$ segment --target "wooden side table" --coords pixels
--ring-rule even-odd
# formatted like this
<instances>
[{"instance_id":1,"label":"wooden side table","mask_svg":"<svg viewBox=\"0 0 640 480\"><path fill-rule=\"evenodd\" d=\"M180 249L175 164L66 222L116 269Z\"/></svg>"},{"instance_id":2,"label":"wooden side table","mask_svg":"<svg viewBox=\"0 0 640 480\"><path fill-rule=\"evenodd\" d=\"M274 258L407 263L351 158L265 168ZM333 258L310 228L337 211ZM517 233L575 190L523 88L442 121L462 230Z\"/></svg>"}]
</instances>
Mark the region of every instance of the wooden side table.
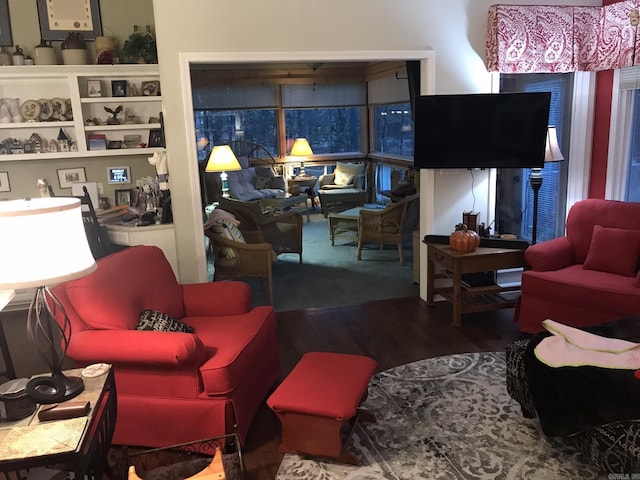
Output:
<instances>
[{"instance_id":1,"label":"wooden side table","mask_svg":"<svg viewBox=\"0 0 640 480\"><path fill-rule=\"evenodd\" d=\"M99 479L107 467L107 455L115 428L117 408L115 382L112 368L106 373L97 377L89 378L83 377L85 390L70 401L90 401L90 411L86 416L63 420L40 422L38 418L40 407L31 415L19 421L3 423L0 428L0 472L9 473L36 467L61 464L74 473L76 479L82 479L86 475ZM82 368L63 372L69 376L81 376Z\"/></svg>"},{"instance_id":2,"label":"wooden side table","mask_svg":"<svg viewBox=\"0 0 640 480\"><path fill-rule=\"evenodd\" d=\"M308 196L311 201L311 207L314 208L316 207L316 203L315 199L316 195L316 190L315 188L317 184L318 178L314 176L306 175L299 175L288 180L288 186L295 185L299 186L302 189L306 190L305 192Z\"/></svg>"},{"instance_id":3,"label":"wooden side table","mask_svg":"<svg viewBox=\"0 0 640 480\"><path fill-rule=\"evenodd\" d=\"M461 314L494 310L514 307L517 300L516 292L520 290L520 285L504 287L497 284L473 287L463 284L462 274L492 271L510 268L525 267L524 249L514 249L479 247L473 252L464 254L453 251L449 245L427 243L428 253L426 300L429 305L433 304L434 295L438 293L451 303L453 308L452 326L457 327L461 325ZM452 286L435 288L435 278L448 277L452 279ZM436 275L435 270L436 264L444 268L444 274Z\"/></svg>"}]
</instances>

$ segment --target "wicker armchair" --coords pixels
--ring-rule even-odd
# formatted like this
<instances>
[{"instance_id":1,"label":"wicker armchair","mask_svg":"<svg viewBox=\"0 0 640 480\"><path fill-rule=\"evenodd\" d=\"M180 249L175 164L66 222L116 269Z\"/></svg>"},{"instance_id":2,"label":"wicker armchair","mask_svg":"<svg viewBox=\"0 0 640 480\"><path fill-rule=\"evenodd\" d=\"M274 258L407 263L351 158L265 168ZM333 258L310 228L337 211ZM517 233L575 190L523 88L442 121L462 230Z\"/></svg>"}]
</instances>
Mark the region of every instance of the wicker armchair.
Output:
<instances>
[{"instance_id":1,"label":"wicker armchair","mask_svg":"<svg viewBox=\"0 0 640 480\"><path fill-rule=\"evenodd\" d=\"M272 266L273 254L271 245L265 242L255 243L243 243L228 239L214 232L210 227L203 231L210 241L214 257L214 281L234 279L249 277L259 277L266 280L270 304L273 305ZM230 257L225 252L232 248L234 254ZM252 236L247 233L245 240L250 241Z\"/></svg>"},{"instance_id":2,"label":"wicker armchair","mask_svg":"<svg viewBox=\"0 0 640 480\"><path fill-rule=\"evenodd\" d=\"M368 210L364 209L360 211L358 230L358 238L357 259L361 260L362 247L365 242L379 243L382 251L384 244L396 244L399 254L400 264L404 266L403 248L402 243L412 239L412 233L418 223L419 201L418 203L419 193L405 198L399 202L391 204L382 210Z\"/></svg>"},{"instance_id":3,"label":"wicker armchair","mask_svg":"<svg viewBox=\"0 0 640 480\"><path fill-rule=\"evenodd\" d=\"M263 212L258 202L244 202L229 198L221 198L219 204L220 208L234 215L240 222L239 228L245 237L248 232L258 232L259 241L269 243L276 255L284 253L297 253L299 257L299 262L302 263L302 236L303 218L300 213L290 211L277 214L268 214Z\"/></svg>"}]
</instances>

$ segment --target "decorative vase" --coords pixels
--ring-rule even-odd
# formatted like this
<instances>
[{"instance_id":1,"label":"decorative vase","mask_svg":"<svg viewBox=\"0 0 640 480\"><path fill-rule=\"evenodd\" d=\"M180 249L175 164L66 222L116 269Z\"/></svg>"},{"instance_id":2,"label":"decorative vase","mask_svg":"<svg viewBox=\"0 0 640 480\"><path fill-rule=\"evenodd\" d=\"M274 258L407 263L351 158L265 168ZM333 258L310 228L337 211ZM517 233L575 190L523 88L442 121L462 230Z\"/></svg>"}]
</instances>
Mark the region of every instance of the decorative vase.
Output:
<instances>
[{"instance_id":1,"label":"decorative vase","mask_svg":"<svg viewBox=\"0 0 640 480\"><path fill-rule=\"evenodd\" d=\"M61 45L63 62L66 65L82 65L88 63L86 45L86 43L82 34L77 32L70 32Z\"/></svg>"},{"instance_id":2,"label":"decorative vase","mask_svg":"<svg viewBox=\"0 0 640 480\"><path fill-rule=\"evenodd\" d=\"M48 42L43 39L40 44L35 47L33 56L35 65L57 65L58 62L55 51L50 42Z\"/></svg>"}]
</instances>

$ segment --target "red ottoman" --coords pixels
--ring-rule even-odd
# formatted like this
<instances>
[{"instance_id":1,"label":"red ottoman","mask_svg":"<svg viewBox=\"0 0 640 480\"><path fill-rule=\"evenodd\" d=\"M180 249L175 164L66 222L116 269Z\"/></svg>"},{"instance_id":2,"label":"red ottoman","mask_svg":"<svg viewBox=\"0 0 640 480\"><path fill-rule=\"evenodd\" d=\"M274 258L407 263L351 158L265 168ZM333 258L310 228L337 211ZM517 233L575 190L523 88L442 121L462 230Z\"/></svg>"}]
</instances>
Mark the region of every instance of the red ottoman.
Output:
<instances>
[{"instance_id":1,"label":"red ottoman","mask_svg":"<svg viewBox=\"0 0 640 480\"><path fill-rule=\"evenodd\" d=\"M365 356L322 352L311 352L304 355L291 372L267 400L267 405L277 413L282 425L282 439L280 447L280 453L301 453L334 459L346 463L357 464L356 457L344 447L357 421L375 421L373 415L359 408L360 403L366 398L368 385L377 365L375 361ZM352 426L347 433L343 428L348 425Z\"/></svg>"}]
</instances>

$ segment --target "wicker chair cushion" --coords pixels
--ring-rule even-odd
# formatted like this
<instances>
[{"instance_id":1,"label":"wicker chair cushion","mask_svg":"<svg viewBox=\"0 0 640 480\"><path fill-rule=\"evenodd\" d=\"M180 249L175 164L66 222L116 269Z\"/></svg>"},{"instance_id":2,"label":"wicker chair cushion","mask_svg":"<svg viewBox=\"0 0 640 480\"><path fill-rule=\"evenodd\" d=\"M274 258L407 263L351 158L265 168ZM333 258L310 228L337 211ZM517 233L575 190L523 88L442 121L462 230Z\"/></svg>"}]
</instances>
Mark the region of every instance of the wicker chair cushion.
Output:
<instances>
[{"instance_id":1,"label":"wicker chair cushion","mask_svg":"<svg viewBox=\"0 0 640 480\"><path fill-rule=\"evenodd\" d=\"M236 225L226 220L221 221L213 224L211 228L215 233L233 241L241 243L246 243L243 235ZM222 256L228 260L232 260L237 259L238 255L234 248L223 247L220 252Z\"/></svg>"}]
</instances>

